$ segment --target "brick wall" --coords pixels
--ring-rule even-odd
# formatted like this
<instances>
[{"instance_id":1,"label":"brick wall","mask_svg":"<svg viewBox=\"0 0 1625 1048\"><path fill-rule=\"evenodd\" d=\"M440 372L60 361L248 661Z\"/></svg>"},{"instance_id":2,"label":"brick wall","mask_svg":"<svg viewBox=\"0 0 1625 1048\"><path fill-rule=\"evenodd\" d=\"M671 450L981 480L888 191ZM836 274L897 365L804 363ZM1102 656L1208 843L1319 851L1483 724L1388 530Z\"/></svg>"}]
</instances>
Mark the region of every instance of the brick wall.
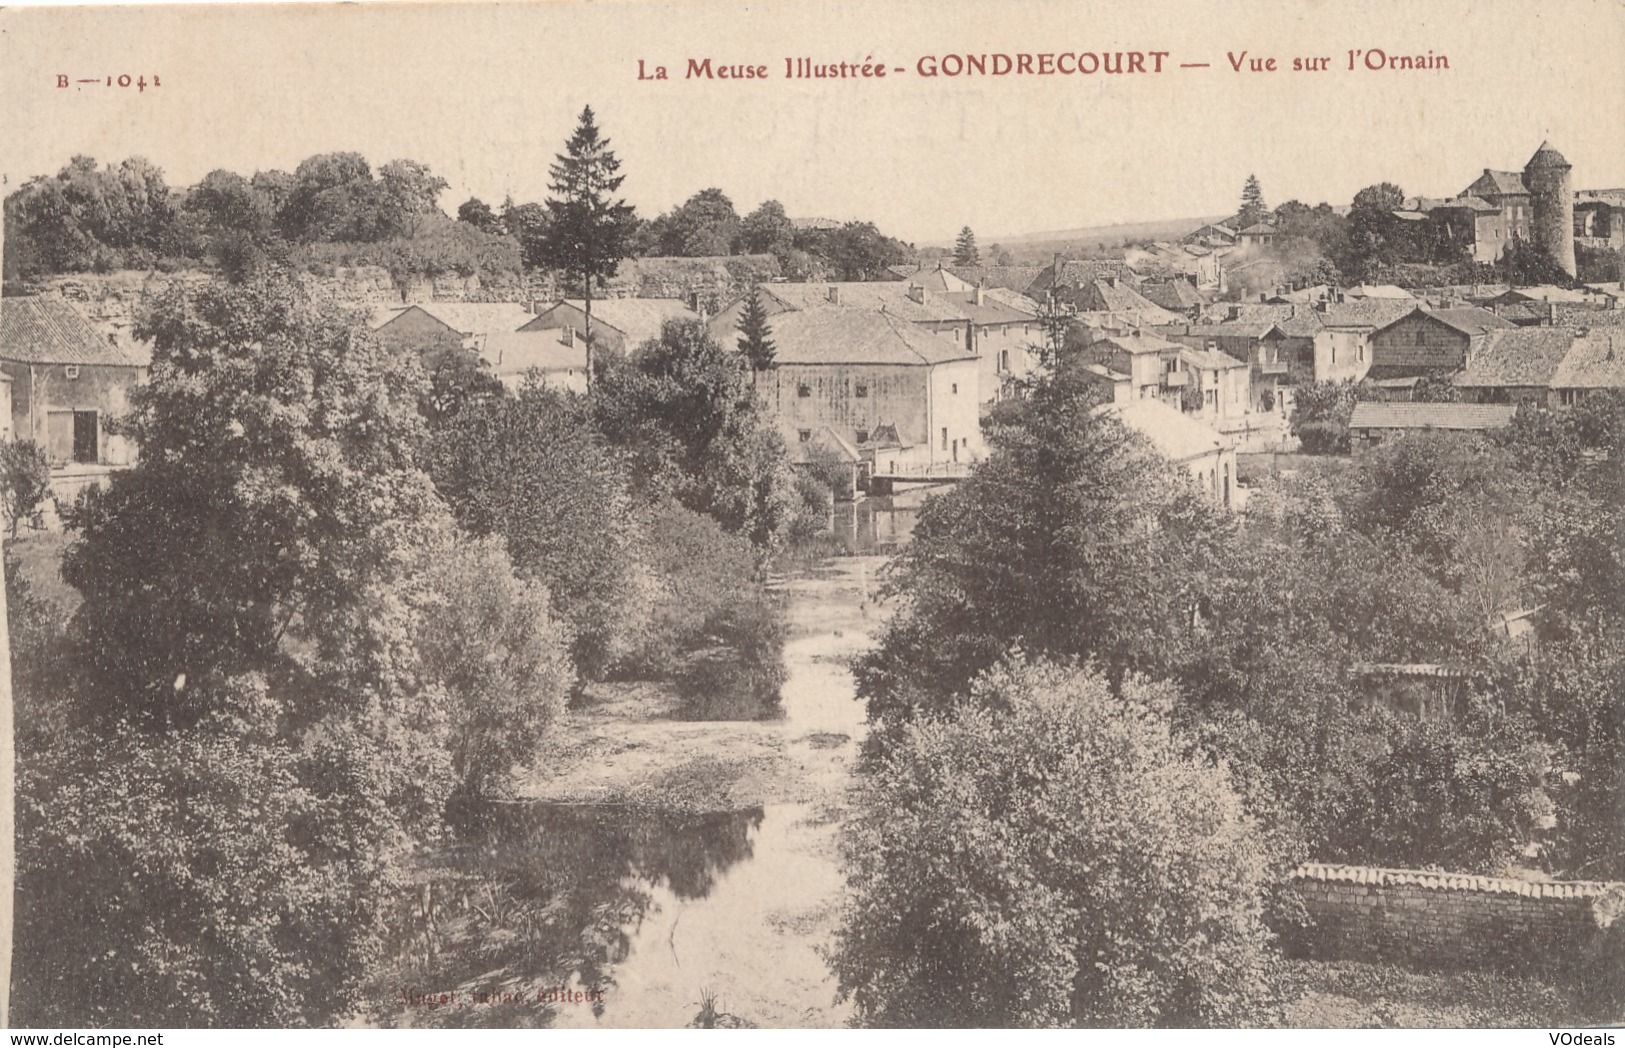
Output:
<instances>
[{"instance_id":1,"label":"brick wall","mask_svg":"<svg viewBox=\"0 0 1625 1048\"><path fill-rule=\"evenodd\" d=\"M1292 879L1307 911L1311 926L1283 934L1283 941L1293 952L1318 958L1392 962L1427 968L1489 968L1554 972L1571 971L1611 955L1625 929L1625 921L1615 920L1625 902L1625 884L1612 882L1538 882L1421 871L1311 864L1297 868Z\"/></svg>"}]
</instances>

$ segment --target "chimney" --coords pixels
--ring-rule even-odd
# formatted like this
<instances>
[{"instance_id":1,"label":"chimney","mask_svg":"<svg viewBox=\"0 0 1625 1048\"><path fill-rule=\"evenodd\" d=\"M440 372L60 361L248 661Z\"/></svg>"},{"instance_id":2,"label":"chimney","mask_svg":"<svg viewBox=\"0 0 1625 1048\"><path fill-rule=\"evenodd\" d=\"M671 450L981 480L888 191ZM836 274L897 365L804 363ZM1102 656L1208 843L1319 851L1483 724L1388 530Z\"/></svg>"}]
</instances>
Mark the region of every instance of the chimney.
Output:
<instances>
[{"instance_id":1,"label":"chimney","mask_svg":"<svg viewBox=\"0 0 1625 1048\"><path fill-rule=\"evenodd\" d=\"M1329 299L1322 299L1315 302L1315 307L1318 312L1324 313L1329 311L1329 307L1331 303Z\"/></svg>"},{"instance_id":2,"label":"chimney","mask_svg":"<svg viewBox=\"0 0 1625 1048\"><path fill-rule=\"evenodd\" d=\"M979 352L976 337L976 331L974 321L966 320L966 345L967 351L974 354Z\"/></svg>"},{"instance_id":3,"label":"chimney","mask_svg":"<svg viewBox=\"0 0 1625 1048\"><path fill-rule=\"evenodd\" d=\"M571 326L567 326L562 329L561 341L566 346L574 346L574 341L575 329Z\"/></svg>"},{"instance_id":4,"label":"chimney","mask_svg":"<svg viewBox=\"0 0 1625 1048\"><path fill-rule=\"evenodd\" d=\"M838 285L831 285L828 289L828 300L830 304L840 305L840 289Z\"/></svg>"},{"instance_id":5,"label":"chimney","mask_svg":"<svg viewBox=\"0 0 1625 1048\"><path fill-rule=\"evenodd\" d=\"M1547 313L1546 320L1547 326L1556 326L1557 322L1557 304L1554 302L1547 302Z\"/></svg>"},{"instance_id":6,"label":"chimney","mask_svg":"<svg viewBox=\"0 0 1625 1048\"><path fill-rule=\"evenodd\" d=\"M974 290L974 295L973 300L975 305L979 307L985 305L985 289L984 285L979 283Z\"/></svg>"},{"instance_id":7,"label":"chimney","mask_svg":"<svg viewBox=\"0 0 1625 1048\"><path fill-rule=\"evenodd\" d=\"M918 304L924 304L925 300L925 289L923 285L917 284L910 284L907 289L907 297Z\"/></svg>"},{"instance_id":8,"label":"chimney","mask_svg":"<svg viewBox=\"0 0 1625 1048\"><path fill-rule=\"evenodd\" d=\"M531 314L535 315L543 312L543 308L542 301L538 299L530 299L526 305L526 311Z\"/></svg>"}]
</instances>

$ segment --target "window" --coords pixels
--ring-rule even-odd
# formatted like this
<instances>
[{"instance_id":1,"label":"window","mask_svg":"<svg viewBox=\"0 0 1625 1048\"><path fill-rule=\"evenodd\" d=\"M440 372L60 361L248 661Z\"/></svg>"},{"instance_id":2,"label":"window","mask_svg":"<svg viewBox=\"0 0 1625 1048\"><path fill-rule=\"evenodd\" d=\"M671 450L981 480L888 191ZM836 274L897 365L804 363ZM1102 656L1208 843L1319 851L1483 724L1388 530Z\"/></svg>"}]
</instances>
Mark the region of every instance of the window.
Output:
<instances>
[{"instance_id":1,"label":"window","mask_svg":"<svg viewBox=\"0 0 1625 1048\"><path fill-rule=\"evenodd\" d=\"M870 435L868 429L857 429L855 435L857 444L865 444L869 442Z\"/></svg>"},{"instance_id":2,"label":"window","mask_svg":"<svg viewBox=\"0 0 1625 1048\"><path fill-rule=\"evenodd\" d=\"M1418 327L1415 334L1415 345L1420 347L1426 345L1426 333L1424 329Z\"/></svg>"},{"instance_id":3,"label":"window","mask_svg":"<svg viewBox=\"0 0 1625 1048\"><path fill-rule=\"evenodd\" d=\"M1001 350L1000 357L1000 363L999 370L1006 372L1010 371L1009 356L1009 350Z\"/></svg>"},{"instance_id":4,"label":"window","mask_svg":"<svg viewBox=\"0 0 1625 1048\"><path fill-rule=\"evenodd\" d=\"M807 429L800 429L798 432L799 443L809 443L812 435L811 430Z\"/></svg>"},{"instance_id":5,"label":"window","mask_svg":"<svg viewBox=\"0 0 1625 1048\"><path fill-rule=\"evenodd\" d=\"M869 395L869 388L867 383L858 382L854 384L854 396L857 398L867 398Z\"/></svg>"},{"instance_id":6,"label":"window","mask_svg":"<svg viewBox=\"0 0 1625 1048\"><path fill-rule=\"evenodd\" d=\"M958 384L954 382L951 386L951 394L957 395L958 391Z\"/></svg>"},{"instance_id":7,"label":"window","mask_svg":"<svg viewBox=\"0 0 1625 1048\"><path fill-rule=\"evenodd\" d=\"M802 383L797 385L797 396L800 398L811 398L812 392L810 385Z\"/></svg>"},{"instance_id":8,"label":"window","mask_svg":"<svg viewBox=\"0 0 1625 1048\"><path fill-rule=\"evenodd\" d=\"M77 365L68 365L64 368L66 379L78 379L81 371Z\"/></svg>"},{"instance_id":9,"label":"window","mask_svg":"<svg viewBox=\"0 0 1625 1048\"><path fill-rule=\"evenodd\" d=\"M1559 391L1559 398L1561 406L1573 406L1579 401L1580 397L1581 391L1576 389L1563 389Z\"/></svg>"},{"instance_id":10,"label":"window","mask_svg":"<svg viewBox=\"0 0 1625 1048\"><path fill-rule=\"evenodd\" d=\"M1204 392L1204 400L1207 406L1212 407L1216 407L1216 390L1209 389Z\"/></svg>"},{"instance_id":11,"label":"window","mask_svg":"<svg viewBox=\"0 0 1625 1048\"><path fill-rule=\"evenodd\" d=\"M941 429L941 449L945 451L948 450L949 442L948 431L946 427Z\"/></svg>"},{"instance_id":12,"label":"window","mask_svg":"<svg viewBox=\"0 0 1625 1048\"><path fill-rule=\"evenodd\" d=\"M1357 361L1364 361L1365 357L1365 346L1364 342L1357 343Z\"/></svg>"}]
</instances>

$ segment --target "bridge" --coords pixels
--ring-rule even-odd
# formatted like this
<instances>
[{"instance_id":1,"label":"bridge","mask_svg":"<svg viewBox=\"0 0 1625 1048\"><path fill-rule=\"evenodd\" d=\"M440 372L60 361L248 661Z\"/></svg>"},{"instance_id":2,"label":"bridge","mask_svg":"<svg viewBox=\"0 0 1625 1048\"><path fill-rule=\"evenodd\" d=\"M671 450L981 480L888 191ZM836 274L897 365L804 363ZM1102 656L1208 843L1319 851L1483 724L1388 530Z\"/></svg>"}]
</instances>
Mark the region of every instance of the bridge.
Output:
<instances>
[{"instance_id":1,"label":"bridge","mask_svg":"<svg viewBox=\"0 0 1625 1048\"><path fill-rule=\"evenodd\" d=\"M869 476L869 491L874 494L890 494L896 484L903 483L919 484L956 483L968 476L973 468L973 463L955 462L943 462L927 464L912 464L882 469L877 465Z\"/></svg>"}]
</instances>

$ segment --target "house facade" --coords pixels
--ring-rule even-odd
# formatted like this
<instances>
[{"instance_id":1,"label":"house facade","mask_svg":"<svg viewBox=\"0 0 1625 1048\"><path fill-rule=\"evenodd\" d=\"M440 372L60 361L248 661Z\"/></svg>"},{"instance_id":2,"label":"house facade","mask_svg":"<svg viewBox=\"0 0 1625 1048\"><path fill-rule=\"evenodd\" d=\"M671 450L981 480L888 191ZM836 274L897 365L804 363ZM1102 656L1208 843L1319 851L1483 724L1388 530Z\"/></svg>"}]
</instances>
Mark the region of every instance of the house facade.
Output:
<instances>
[{"instance_id":1,"label":"house facade","mask_svg":"<svg viewBox=\"0 0 1625 1048\"><path fill-rule=\"evenodd\" d=\"M1151 398L1108 403L1096 409L1097 413L1111 415L1131 429L1144 435L1160 453L1191 476L1193 480L1219 504L1227 508L1236 500L1236 469L1234 448L1230 440L1216 430L1157 399Z\"/></svg>"},{"instance_id":2,"label":"house facade","mask_svg":"<svg viewBox=\"0 0 1625 1048\"><path fill-rule=\"evenodd\" d=\"M1491 332L1513 327L1512 323L1487 310L1475 307L1432 310L1419 307L1396 320L1373 331L1369 337L1370 353L1369 376L1375 380L1450 374L1463 368L1483 345Z\"/></svg>"},{"instance_id":3,"label":"house facade","mask_svg":"<svg viewBox=\"0 0 1625 1048\"><path fill-rule=\"evenodd\" d=\"M480 348L481 358L506 388L516 389L533 379L546 387L584 394L588 391L588 375L584 340L572 337L567 340L559 330L493 333L485 337Z\"/></svg>"},{"instance_id":4,"label":"house facade","mask_svg":"<svg viewBox=\"0 0 1625 1048\"><path fill-rule=\"evenodd\" d=\"M895 475L967 468L986 454L981 434L978 392L980 362L974 350L896 317L860 307L785 309L772 316L773 365L753 374L759 401L771 415L794 459L803 447L826 440L825 429L860 453L877 473ZM728 317L720 316L712 322L712 335L730 346Z\"/></svg>"},{"instance_id":5,"label":"house facade","mask_svg":"<svg viewBox=\"0 0 1625 1048\"><path fill-rule=\"evenodd\" d=\"M130 391L146 381L150 359L140 347L99 331L70 303L51 296L0 298L0 370L9 378L11 431L17 438L32 440L43 448L54 470L125 466L134 463L137 450L129 439L109 433L108 421L128 412Z\"/></svg>"}]
</instances>

